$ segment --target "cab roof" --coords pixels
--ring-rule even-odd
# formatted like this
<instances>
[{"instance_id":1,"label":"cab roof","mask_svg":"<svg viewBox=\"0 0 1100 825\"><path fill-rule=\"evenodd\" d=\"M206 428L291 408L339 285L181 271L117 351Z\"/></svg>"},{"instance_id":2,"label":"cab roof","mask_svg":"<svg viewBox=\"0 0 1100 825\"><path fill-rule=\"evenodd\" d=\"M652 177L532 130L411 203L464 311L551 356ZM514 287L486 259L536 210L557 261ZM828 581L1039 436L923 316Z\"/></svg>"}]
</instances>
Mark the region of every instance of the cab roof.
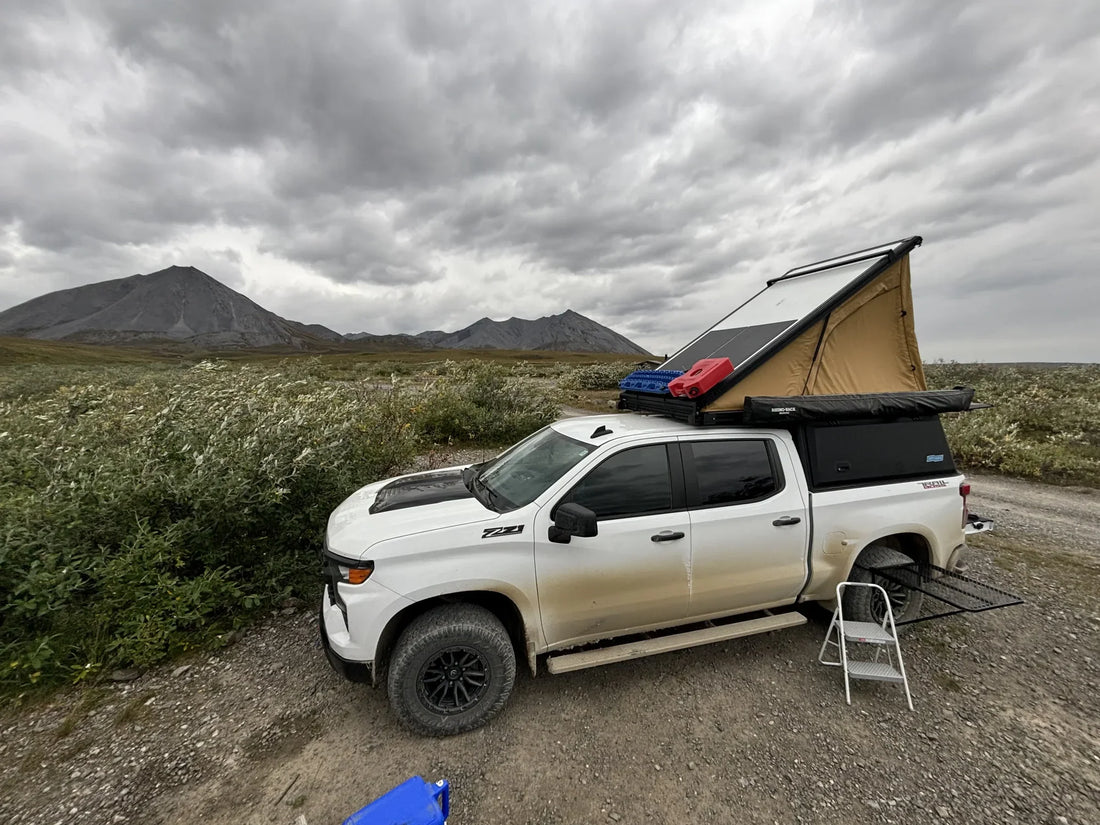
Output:
<instances>
[{"instance_id":1,"label":"cab roof","mask_svg":"<svg viewBox=\"0 0 1100 825\"><path fill-rule=\"evenodd\" d=\"M554 422L551 426L558 432L578 441L595 444L606 442L609 437L620 438L627 436L660 433L692 432L696 429L687 424L664 416L629 413L571 417Z\"/></svg>"}]
</instances>

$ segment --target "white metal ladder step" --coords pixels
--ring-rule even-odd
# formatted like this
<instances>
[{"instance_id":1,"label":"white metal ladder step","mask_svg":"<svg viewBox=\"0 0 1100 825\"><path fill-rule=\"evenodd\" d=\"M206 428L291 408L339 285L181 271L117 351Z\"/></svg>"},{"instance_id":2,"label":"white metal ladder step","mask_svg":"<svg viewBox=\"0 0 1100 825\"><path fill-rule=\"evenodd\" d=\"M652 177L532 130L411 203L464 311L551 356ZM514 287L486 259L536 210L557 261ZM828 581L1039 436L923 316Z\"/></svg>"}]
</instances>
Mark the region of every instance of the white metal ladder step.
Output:
<instances>
[{"instance_id":1,"label":"white metal ladder step","mask_svg":"<svg viewBox=\"0 0 1100 825\"><path fill-rule=\"evenodd\" d=\"M856 661L848 659L848 673L850 677L896 683L903 683L906 679L898 670L888 663L868 661Z\"/></svg>"},{"instance_id":2,"label":"white metal ladder step","mask_svg":"<svg viewBox=\"0 0 1100 825\"><path fill-rule=\"evenodd\" d=\"M819 662L827 665L840 666L844 674L846 701L851 704L850 679L874 680L903 685L909 709L914 710L891 606L885 590L877 584L857 582L842 582L836 587L837 605L819 654ZM850 587L872 588L871 599L880 599L883 606L882 623L845 620L843 612L844 590ZM850 659L848 644L873 646L875 651L872 661ZM838 656L835 660L825 658L829 647L835 648ZM881 660L884 652L887 660Z\"/></svg>"},{"instance_id":3,"label":"white metal ladder step","mask_svg":"<svg viewBox=\"0 0 1100 825\"><path fill-rule=\"evenodd\" d=\"M896 640L890 631L873 622L867 622L845 621L843 626L846 639L853 642L880 644L894 644Z\"/></svg>"}]
</instances>

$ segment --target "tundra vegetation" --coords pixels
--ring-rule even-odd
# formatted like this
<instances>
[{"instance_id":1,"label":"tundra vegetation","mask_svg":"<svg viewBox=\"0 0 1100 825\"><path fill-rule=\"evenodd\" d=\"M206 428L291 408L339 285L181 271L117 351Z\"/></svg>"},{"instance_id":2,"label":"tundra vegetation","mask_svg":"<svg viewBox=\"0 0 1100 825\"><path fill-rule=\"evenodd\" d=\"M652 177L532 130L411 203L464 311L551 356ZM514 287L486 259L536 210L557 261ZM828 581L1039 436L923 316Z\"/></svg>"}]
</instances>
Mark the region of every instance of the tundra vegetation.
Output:
<instances>
[{"instance_id":1,"label":"tundra vegetation","mask_svg":"<svg viewBox=\"0 0 1100 825\"><path fill-rule=\"evenodd\" d=\"M33 685L94 679L105 670L122 665L145 666L193 648L214 644L256 613L291 599L315 597L320 543L329 511L362 483L402 471L418 453L438 444L505 444L555 419L559 409L552 385L528 380L524 365L496 365L475 361L437 365L412 379L380 374L372 367L357 377L332 378L329 367L314 360L263 364L203 362L188 367L153 365L6 368L0 371L0 683L6 693Z\"/></svg>"},{"instance_id":2,"label":"tundra vegetation","mask_svg":"<svg viewBox=\"0 0 1100 825\"><path fill-rule=\"evenodd\" d=\"M1100 365L1045 366L1033 365L988 365L936 363L925 366L929 387L944 388L961 385L975 388L977 401L993 405L983 411L942 416L956 462L966 471L984 471L1069 485L1100 487Z\"/></svg>"},{"instance_id":3,"label":"tundra vegetation","mask_svg":"<svg viewBox=\"0 0 1100 825\"><path fill-rule=\"evenodd\" d=\"M189 364L114 353L101 361L65 352L52 359L12 357L0 365L0 692L12 697L62 683L94 681L116 667L146 667L178 654L223 643L236 628L291 599L316 598L320 545L328 513L346 495L365 482L407 470L417 455L458 446L504 447L557 417L561 403L604 407L633 365L619 358L595 362L574 356L465 354L465 360L430 360L426 354L206 361ZM935 364L928 367L931 386L969 385L996 407L978 414L953 416L946 424L961 466L1100 487L1100 367L1018 368Z\"/></svg>"}]
</instances>

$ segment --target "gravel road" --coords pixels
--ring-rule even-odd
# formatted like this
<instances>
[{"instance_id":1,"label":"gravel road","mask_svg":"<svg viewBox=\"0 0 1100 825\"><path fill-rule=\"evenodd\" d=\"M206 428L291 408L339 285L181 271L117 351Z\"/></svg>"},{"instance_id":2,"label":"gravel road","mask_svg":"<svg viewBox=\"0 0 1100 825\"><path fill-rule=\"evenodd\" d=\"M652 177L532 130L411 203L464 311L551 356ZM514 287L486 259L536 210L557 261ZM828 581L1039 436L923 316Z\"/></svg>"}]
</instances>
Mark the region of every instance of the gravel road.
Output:
<instances>
[{"instance_id":1,"label":"gravel road","mask_svg":"<svg viewBox=\"0 0 1100 825\"><path fill-rule=\"evenodd\" d=\"M1072 553L1100 553L1100 490L1080 487L1061 487L996 476L971 476L970 480L975 490L974 510L995 519L999 532L1019 538L1025 538L1045 545L1053 544L1061 550Z\"/></svg>"},{"instance_id":2,"label":"gravel road","mask_svg":"<svg viewBox=\"0 0 1100 825\"><path fill-rule=\"evenodd\" d=\"M383 692L344 682L329 670L318 647L313 605L289 605L225 650L152 671L130 682L64 693L42 707L6 709L0 716L0 823L172 823L324 825L336 823L411 775L451 780L453 825L541 823L1006 823L1096 825L1100 816L1100 493L982 476L976 479L971 509L997 518L998 532L975 539L970 572L1022 595L1026 605L914 626L902 642L917 711L910 713L897 686L855 682L851 707L846 705L839 671L815 663L826 624L822 616L791 630L554 677L520 675L512 701L499 718L481 730L444 740L419 739L396 726Z\"/></svg>"}]
</instances>

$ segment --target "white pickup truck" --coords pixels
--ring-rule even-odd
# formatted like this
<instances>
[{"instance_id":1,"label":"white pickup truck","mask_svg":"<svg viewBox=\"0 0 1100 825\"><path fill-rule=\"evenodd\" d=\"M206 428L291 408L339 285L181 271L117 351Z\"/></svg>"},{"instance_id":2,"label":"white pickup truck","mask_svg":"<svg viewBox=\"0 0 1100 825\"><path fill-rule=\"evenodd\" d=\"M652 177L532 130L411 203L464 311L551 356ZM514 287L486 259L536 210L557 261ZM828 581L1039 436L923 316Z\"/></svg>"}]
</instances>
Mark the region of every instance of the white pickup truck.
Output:
<instances>
[{"instance_id":1,"label":"white pickup truck","mask_svg":"<svg viewBox=\"0 0 1100 825\"><path fill-rule=\"evenodd\" d=\"M875 568L913 562L953 571L965 551L967 483L955 469L938 417L770 428L697 427L658 416L618 414L566 419L548 426L486 463L410 475L373 483L352 494L330 516L325 544L326 580L321 608L321 636L330 663L353 681L386 682L394 712L407 727L430 736L457 733L482 725L504 707L513 686L517 657L534 671L542 655L551 674L804 623L796 604L832 601L838 582L869 577ZM920 610L921 592L887 584L895 616L902 622ZM844 607L850 618L880 618L864 595Z\"/></svg>"}]
</instances>

